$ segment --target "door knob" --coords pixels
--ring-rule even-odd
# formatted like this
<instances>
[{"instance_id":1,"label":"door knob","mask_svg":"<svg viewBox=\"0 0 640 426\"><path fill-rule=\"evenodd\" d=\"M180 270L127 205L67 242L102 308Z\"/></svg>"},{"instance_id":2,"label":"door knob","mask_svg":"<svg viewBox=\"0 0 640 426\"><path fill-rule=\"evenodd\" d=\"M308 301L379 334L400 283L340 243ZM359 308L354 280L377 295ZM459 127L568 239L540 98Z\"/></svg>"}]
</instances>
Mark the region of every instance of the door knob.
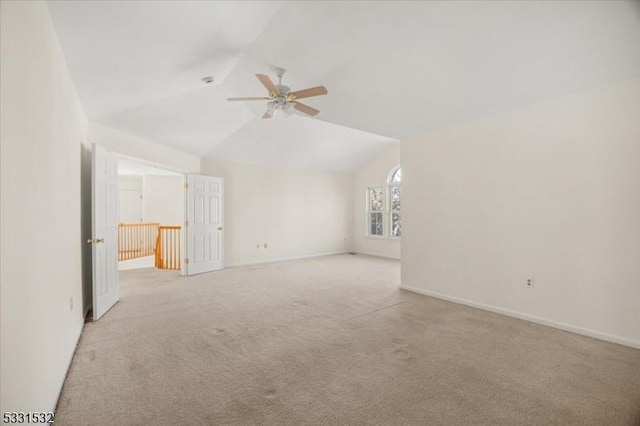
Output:
<instances>
[{"instance_id":1,"label":"door knob","mask_svg":"<svg viewBox=\"0 0 640 426\"><path fill-rule=\"evenodd\" d=\"M88 238L86 242L89 244L94 243L104 243L104 238L90 238L89 240Z\"/></svg>"}]
</instances>

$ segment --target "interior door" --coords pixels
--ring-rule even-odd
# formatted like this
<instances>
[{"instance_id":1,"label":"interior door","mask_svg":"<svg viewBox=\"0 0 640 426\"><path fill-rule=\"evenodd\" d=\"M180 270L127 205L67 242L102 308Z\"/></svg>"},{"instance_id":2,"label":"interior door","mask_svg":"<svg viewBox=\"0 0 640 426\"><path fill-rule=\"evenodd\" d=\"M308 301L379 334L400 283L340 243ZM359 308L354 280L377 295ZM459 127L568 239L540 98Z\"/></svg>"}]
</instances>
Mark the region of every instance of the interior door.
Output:
<instances>
[{"instance_id":1,"label":"interior door","mask_svg":"<svg viewBox=\"0 0 640 426\"><path fill-rule=\"evenodd\" d=\"M219 270L224 268L223 243L223 182L221 178L199 175L187 174L186 179L187 183L186 190L186 248L185 269L186 275L190 275Z\"/></svg>"},{"instance_id":2,"label":"interior door","mask_svg":"<svg viewBox=\"0 0 640 426\"><path fill-rule=\"evenodd\" d=\"M87 242L92 244L93 301L93 319L97 320L109 310L119 299L118 276L118 170L117 159L114 155L98 145L93 144L92 159L92 237Z\"/></svg>"}]
</instances>

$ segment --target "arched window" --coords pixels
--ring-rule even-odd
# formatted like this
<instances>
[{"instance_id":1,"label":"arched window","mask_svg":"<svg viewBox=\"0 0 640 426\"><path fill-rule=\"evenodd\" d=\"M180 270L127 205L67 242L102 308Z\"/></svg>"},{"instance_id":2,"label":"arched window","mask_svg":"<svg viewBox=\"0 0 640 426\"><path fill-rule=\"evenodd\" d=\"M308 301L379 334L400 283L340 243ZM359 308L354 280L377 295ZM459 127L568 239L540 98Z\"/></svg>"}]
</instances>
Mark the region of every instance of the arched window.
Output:
<instances>
[{"instance_id":1,"label":"arched window","mask_svg":"<svg viewBox=\"0 0 640 426\"><path fill-rule=\"evenodd\" d=\"M399 165L390 172L388 180L389 220L389 238L400 238L401 236L401 169Z\"/></svg>"}]
</instances>

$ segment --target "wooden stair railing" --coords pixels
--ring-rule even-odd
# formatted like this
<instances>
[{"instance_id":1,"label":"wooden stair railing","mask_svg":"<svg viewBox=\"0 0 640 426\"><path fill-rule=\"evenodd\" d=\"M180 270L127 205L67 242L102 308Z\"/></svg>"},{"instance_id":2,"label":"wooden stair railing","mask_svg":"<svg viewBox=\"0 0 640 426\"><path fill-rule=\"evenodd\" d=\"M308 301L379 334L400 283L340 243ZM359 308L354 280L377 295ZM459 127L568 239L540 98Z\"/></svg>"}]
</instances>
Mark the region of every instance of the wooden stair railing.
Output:
<instances>
[{"instance_id":1,"label":"wooden stair railing","mask_svg":"<svg viewBox=\"0 0 640 426\"><path fill-rule=\"evenodd\" d=\"M181 253L180 248L181 244L181 240L180 236L181 232L181 226L159 226L156 243L155 258L155 266L159 269L181 270Z\"/></svg>"},{"instance_id":2,"label":"wooden stair railing","mask_svg":"<svg viewBox=\"0 0 640 426\"><path fill-rule=\"evenodd\" d=\"M155 252L155 241L158 231L159 223L120 223L118 227L118 257L119 261L133 259L153 255Z\"/></svg>"}]
</instances>

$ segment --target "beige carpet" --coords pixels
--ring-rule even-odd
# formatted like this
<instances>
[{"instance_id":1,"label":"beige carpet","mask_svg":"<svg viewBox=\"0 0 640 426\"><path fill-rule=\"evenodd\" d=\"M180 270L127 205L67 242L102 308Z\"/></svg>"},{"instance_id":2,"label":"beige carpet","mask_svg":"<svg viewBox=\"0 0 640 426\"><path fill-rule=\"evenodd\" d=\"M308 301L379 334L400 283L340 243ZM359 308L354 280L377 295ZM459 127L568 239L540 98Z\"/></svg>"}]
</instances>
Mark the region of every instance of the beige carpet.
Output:
<instances>
[{"instance_id":1,"label":"beige carpet","mask_svg":"<svg viewBox=\"0 0 640 426\"><path fill-rule=\"evenodd\" d=\"M121 301L97 323L87 323L60 399L55 425L159 425L265 424L498 425L640 425L640 351L399 290L399 262L370 257L345 255L227 270L183 279L174 273L152 270L127 271L121 274Z\"/></svg>"}]
</instances>

